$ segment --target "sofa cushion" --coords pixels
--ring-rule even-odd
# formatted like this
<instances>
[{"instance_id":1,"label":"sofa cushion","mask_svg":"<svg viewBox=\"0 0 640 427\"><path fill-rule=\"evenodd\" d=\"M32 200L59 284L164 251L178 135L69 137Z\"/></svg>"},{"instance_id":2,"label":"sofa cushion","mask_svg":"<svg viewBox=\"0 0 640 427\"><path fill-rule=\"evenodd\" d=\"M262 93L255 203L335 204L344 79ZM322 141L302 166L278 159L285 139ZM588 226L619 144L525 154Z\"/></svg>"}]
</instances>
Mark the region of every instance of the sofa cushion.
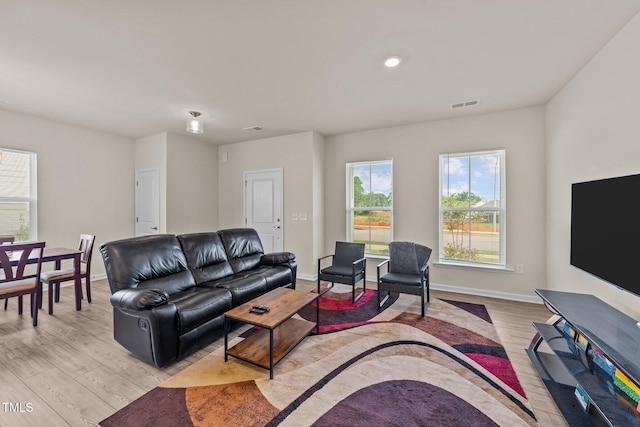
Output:
<instances>
[{"instance_id":1,"label":"sofa cushion","mask_svg":"<svg viewBox=\"0 0 640 427\"><path fill-rule=\"evenodd\" d=\"M256 268L260 265L261 258L264 252L261 242L256 230L247 228L242 228L238 229L231 229L218 231L225 248L228 260L234 272L238 273Z\"/></svg>"},{"instance_id":2,"label":"sofa cushion","mask_svg":"<svg viewBox=\"0 0 640 427\"><path fill-rule=\"evenodd\" d=\"M224 246L219 235L215 232L209 232L205 233L199 233L185 234L177 236L180 243L185 254L188 266L191 270L197 284L219 279L233 274L233 270L228 261Z\"/></svg>"},{"instance_id":3,"label":"sofa cushion","mask_svg":"<svg viewBox=\"0 0 640 427\"><path fill-rule=\"evenodd\" d=\"M266 280L263 276L256 274L246 274L240 273L227 278L205 284L202 286L211 286L226 289L231 293L233 306L235 307L265 293L267 289Z\"/></svg>"},{"instance_id":4,"label":"sofa cushion","mask_svg":"<svg viewBox=\"0 0 640 427\"><path fill-rule=\"evenodd\" d=\"M231 309L232 305L231 293L225 289L219 288L206 288L196 287L189 290L177 294L172 297L171 302L176 305L178 320L178 330L180 335L189 331L216 317L223 315L225 311Z\"/></svg>"},{"instance_id":5,"label":"sofa cushion","mask_svg":"<svg viewBox=\"0 0 640 427\"><path fill-rule=\"evenodd\" d=\"M175 235L159 235L146 236L130 238L103 244L100 248L104 261L112 294L121 289L127 289L139 287L159 289L171 295L188 289L195 286L195 279L188 269L187 262L181 246Z\"/></svg>"},{"instance_id":6,"label":"sofa cushion","mask_svg":"<svg viewBox=\"0 0 640 427\"><path fill-rule=\"evenodd\" d=\"M293 281L291 268L285 265L285 266L279 265L281 266L263 266L258 268L255 273L265 278L266 282L266 292L276 288L291 285Z\"/></svg>"}]
</instances>

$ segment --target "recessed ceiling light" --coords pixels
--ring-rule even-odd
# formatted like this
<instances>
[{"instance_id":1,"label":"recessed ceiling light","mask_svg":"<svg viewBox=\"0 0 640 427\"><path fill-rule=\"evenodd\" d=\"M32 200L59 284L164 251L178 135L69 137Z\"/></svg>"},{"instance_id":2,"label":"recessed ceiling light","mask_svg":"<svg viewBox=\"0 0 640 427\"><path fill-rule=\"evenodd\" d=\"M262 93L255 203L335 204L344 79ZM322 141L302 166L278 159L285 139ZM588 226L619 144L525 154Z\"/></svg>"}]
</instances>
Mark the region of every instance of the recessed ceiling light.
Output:
<instances>
[{"instance_id":1,"label":"recessed ceiling light","mask_svg":"<svg viewBox=\"0 0 640 427\"><path fill-rule=\"evenodd\" d=\"M399 57L395 56L392 56L385 59L384 64L387 68L394 68L398 66L401 62L401 60Z\"/></svg>"}]
</instances>

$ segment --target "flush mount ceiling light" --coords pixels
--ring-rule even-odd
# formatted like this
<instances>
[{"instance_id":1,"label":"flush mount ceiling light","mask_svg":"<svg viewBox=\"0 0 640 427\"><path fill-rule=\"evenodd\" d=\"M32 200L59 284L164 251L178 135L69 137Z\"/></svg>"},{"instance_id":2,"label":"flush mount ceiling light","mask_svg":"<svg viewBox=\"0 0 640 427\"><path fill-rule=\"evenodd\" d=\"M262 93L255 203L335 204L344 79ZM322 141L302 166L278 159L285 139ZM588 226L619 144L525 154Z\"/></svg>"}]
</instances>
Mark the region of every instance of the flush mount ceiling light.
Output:
<instances>
[{"instance_id":1,"label":"flush mount ceiling light","mask_svg":"<svg viewBox=\"0 0 640 427\"><path fill-rule=\"evenodd\" d=\"M191 116L187 121L187 125L186 129L188 133L197 134L203 134L203 122L201 117L201 113L196 111L188 111Z\"/></svg>"},{"instance_id":2,"label":"flush mount ceiling light","mask_svg":"<svg viewBox=\"0 0 640 427\"><path fill-rule=\"evenodd\" d=\"M385 59L384 62L385 67L390 68L394 68L401 64L401 58L397 56L390 56Z\"/></svg>"}]
</instances>

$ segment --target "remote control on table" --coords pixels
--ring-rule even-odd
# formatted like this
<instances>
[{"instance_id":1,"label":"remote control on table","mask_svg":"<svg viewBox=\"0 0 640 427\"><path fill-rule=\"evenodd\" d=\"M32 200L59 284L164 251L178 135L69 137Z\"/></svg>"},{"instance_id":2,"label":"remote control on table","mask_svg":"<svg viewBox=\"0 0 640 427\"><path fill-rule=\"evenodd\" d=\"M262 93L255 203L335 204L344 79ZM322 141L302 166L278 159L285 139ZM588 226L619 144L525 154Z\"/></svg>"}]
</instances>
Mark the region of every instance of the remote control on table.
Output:
<instances>
[{"instance_id":1,"label":"remote control on table","mask_svg":"<svg viewBox=\"0 0 640 427\"><path fill-rule=\"evenodd\" d=\"M258 309L266 312L270 311L270 308L266 306L262 305L254 305L253 307L254 309Z\"/></svg>"},{"instance_id":2,"label":"remote control on table","mask_svg":"<svg viewBox=\"0 0 640 427\"><path fill-rule=\"evenodd\" d=\"M250 309L250 313L251 312L259 314L263 314L267 312L267 311L254 307Z\"/></svg>"}]
</instances>

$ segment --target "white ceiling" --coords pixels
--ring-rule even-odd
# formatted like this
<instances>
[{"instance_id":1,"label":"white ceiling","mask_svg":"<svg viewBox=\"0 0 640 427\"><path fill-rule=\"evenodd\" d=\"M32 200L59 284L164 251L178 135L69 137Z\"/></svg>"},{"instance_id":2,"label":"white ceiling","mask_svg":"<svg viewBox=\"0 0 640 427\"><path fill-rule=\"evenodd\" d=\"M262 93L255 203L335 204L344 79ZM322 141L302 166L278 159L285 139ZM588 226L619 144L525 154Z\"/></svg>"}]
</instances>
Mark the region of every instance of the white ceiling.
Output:
<instances>
[{"instance_id":1,"label":"white ceiling","mask_svg":"<svg viewBox=\"0 0 640 427\"><path fill-rule=\"evenodd\" d=\"M198 110L205 116L205 133L197 138L219 144L236 142L311 130L328 135L544 104L640 10L640 0L127 0L0 0L0 108L135 138L166 132L185 134L187 111ZM384 56L397 53L405 60L399 68L390 70L381 66ZM479 99L478 106L452 110L450 104ZM265 130L251 133L241 128L258 125Z\"/></svg>"}]
</instances>

